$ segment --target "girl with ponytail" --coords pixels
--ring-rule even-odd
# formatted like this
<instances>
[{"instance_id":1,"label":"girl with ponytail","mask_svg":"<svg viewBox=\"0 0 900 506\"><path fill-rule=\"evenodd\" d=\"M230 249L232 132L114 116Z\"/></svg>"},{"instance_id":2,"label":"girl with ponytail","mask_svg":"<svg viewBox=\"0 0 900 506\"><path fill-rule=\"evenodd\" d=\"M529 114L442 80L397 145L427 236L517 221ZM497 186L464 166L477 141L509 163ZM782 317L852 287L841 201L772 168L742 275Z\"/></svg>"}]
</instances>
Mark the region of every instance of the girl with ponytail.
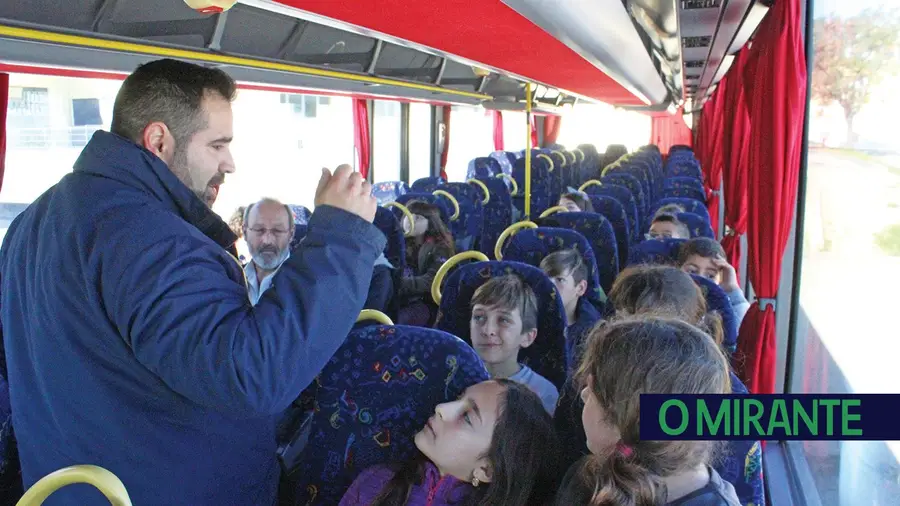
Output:
<instances>
[{"instance_id":1,"label":"girl with ponytail","mask_svg":"<svg viewBox=\"0 0 900 506\"><path fill-rule=\"evenodd\" d=\"M679 320L649 316L639 319L626 319L598 325L592 332L583 362L576 376L584 403L582 416L590 455L571 468L557 497L558 506L676 506L740 506L733 488L708 465L714 452L714 443L707 441L646 441L639 438L640 414L640 393L674 394L722 394L730 392L729 367L723 352L708 335L694 326Z\"/></svg>"}]
</instances>

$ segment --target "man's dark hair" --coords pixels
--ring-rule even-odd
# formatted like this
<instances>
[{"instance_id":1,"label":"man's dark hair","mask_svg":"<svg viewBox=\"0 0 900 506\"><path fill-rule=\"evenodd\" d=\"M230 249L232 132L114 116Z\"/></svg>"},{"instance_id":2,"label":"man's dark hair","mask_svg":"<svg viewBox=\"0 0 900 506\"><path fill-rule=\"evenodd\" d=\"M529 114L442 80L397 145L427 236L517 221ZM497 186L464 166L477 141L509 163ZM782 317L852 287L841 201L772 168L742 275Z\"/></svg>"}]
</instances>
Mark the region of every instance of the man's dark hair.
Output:
<instances>
[{"instance_id":1,"label":"man's dark hair","mask_svg":"<svg viewBox=\"0 0 900 506\"><path fill-rule=\"evenodd\" d=\"M140 144L143 132L148 124L158 121L164 123L172 133L177 145L182 146L192 135L205 126L207 120L201 109L202 100L207 93L214 93L229 101L233 101L236 93L236 84L228 74L221 70L172 59L161 59L141 65L124 81L115 101L111 126L111 132Z\"/></svg>"}]
</instances>

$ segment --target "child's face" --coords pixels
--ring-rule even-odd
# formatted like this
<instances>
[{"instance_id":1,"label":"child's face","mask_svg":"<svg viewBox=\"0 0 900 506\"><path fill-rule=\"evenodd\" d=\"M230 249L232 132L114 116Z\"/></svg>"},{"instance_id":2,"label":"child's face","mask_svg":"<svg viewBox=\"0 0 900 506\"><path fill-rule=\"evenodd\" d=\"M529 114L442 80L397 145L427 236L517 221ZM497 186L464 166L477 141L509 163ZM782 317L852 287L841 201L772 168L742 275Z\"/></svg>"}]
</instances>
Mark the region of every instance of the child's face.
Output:
<instances>
[{"instance_id":1,"label":"child's face","mask_svg":"<svg viewBox=\"0 0 900 506\"><path fill-rule=\"evenodd\" d=\"M484 362L488 364L506 364L517 360L519 349L531 346L537 334L536 328L523 332L521 313L516 309L509 309L476 304L473 308L470 324L470 334L473 346Z\"/></svg>"},{"instance_id":2,"label":"child's face","mask_svg":"<svg viewBox=\"0 0 900 506\"><path fill-rule=\"evenodd\" d=\"M653 222L650 228L649 233L650 238L653 239L660 240L669 238L682 239L689 239L689 237L685 236L678 226L675 223L663 221Z\"/></svg>"},{"instance_id":3,"label":"child's face","mask_svg":"<svg viewBox=\"0 0 900 506\"><path fill-rule=\"evenodd\" d=\"M582 212L582 209L573 201L569 199L565 198L560 198L558 205L566 208L570 212Z\"/></svg>"},{"instance_id":4,"label":"child's face","mask_svg":"<svg viewBox=\"0 0 900 506\"><path fill-rule=\"evenodd\" d=\"M570 271L561 275L551 278L562 298L563 304L566 309L574 308L577 303L579 298L585 294L587 286L586 280L576 283ZM568 322L570 325L574 322Z\"/></svg>"},{"instance_id":5,"label":"child's face","mask_svg":"<svg viewBox=\"0 0 900 506\"><path fill-rule=\"evenodd\" d=\"M608 448L616 444L621 438L621 434L617 427L610 424L605 411L600 404L590 387L593 382L593 378L589 378L587 382L587 386L582 389L581 394L581 398L584 403L582 418L588 449L594 454L602 453Z\"/></svg>"},{"instance_id":6,"label":"child's face","mask_svg":"<svg viewBox=\"0 0 900 506\"><path fill-rule=\"evenodd\" d=\"M464 481L471 481L474 476L482 482L490 482L489 464L484 456L490 447L499 413L499 407L506 388L494 381L486 381L469 387L459 400L438 405L435 410L435 415L430 418L424 428L416 435L414 440L418 449L439 468L442 474L448 474Z\"/></svg>"},{"instance_id":7,"label":"child's face","mask_svg":"<svg viewBox=\"0 0 900 506\"><path fill-rule=\"evenodd\" d=\"M686 273L698 275L719 283L721 276L720 270L716 264L714 258L709 258L694 254L688 257L680 268Z\"/></svg>"}]
</instances>

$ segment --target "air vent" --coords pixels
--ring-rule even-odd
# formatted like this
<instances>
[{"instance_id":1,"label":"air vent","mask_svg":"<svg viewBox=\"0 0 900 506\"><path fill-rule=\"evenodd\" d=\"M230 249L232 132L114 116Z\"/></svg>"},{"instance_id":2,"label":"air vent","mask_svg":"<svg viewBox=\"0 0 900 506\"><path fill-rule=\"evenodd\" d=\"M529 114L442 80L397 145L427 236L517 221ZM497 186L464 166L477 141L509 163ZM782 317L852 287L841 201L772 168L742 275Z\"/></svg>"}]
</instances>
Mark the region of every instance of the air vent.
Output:
<instances>
[{"instance_id":1,"label":"air vent","mask_svg":"<svg viewBox=\"0 0 900 506\"><path fill-rule=\"evenodd\" d=\"M688 60L690 61L685 61L685 67L690 69L691 68L701 68L705 65L705 60Z\"/></svg>"},{"instance_id":2,"label":"air vent","mask_svg":"<svg viewBox=\"0 0 900 506\"><path fill-rule=\"evenodd\" d=\"M720 0L682 0L682 10L704 9L717 8L720 6Z\"/></svg>"},{"instance_id":3,"label":"air vent","mask_svg":"<svg viewBox=\"0 0 900 506\"><path fill-rule=\"evenodd\" d=\"M712 36L692 36L690 37L685 37L682 39L683 47L686 48L696 48L707 47L711 45Z\"/></svg>"}]
</instances>

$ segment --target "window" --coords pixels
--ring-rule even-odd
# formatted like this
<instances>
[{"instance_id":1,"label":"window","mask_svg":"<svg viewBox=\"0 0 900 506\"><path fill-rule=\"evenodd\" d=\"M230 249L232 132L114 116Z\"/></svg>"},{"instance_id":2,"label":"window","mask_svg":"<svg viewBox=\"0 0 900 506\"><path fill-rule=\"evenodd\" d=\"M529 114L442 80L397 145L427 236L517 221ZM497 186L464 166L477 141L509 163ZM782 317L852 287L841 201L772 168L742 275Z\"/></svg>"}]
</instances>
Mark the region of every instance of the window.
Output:
<instances>
[{"instance_id":1,"label":"window","mask_svg":"<svg viewBox=\"0 0 900 506\"><path fill-rule=\"evenodd\" d=\"M503 123L504 151L516 152L526 149L527 137L529 130L526 118L526 113L522 112L506 111L502 112Z\"/></svg>"},{"instance_id":2,"label":"window","mask_svg":"<svg viewBox=\"0 0 900 506\"><path fill-rule=\"evenodd\" d=\"M432 153L431 136L433 128L432 117L432 106L420 103L410 103L409 152L409 180L410 184L418 179L431 176L432 162Z\"/></svg>"},{"instance_id":3,"label":"window","mask_svg":"<svg viewBox=\"0 0 900 506\"><path fill-rule=\"evenodd\" d=\"M815 3L814 21L816 54L811 101L800 292L800 313L794 332L793 370L789 387L794 393L895 393L900 391L900 375L896 374L897 338L892 316L896 308L893 281L900 279L900 154L894 133L894 120L900 112L900 97L895 93L900 80L884 62L897 61L899 17L888 9L892 2L847 2L843 0L820 0ZM879 505L897 504L900 493L900 445L896 442L816 442L797 443L813 477L823 506L858 504ZM829 96L849 97L842 103L830 100Z\"/></svg>"},{"instance_id":4,"label":"window","mask_svg":"<svg viewBox=\"0 0 900 506\"><path fill-rule=\"evenodd\" d=\"M648 143L651 137L652 121L651 117L645 114L621 110L607 104L584 104L576 105L563 113L558 142L568 149L573 149L582 144L593 144L601 154L606 151L607 146L614 144L622 144L632 151Z\"/></svg>"},{"instance_id":5,"label":"window","mask_svg":"<svg viewBox=\"0 0 900 506\"><path fill-rule=\"evenodd\" d=\"M469 162L475 158L489 156L493 151L493 122L491 117L482 107L460 106L453 106L450 121L450 140L448 160L446 169L448 180L457 182L465 181Z\"/></svg>"},{"instance_id":6,"label":"window","mask_svg":"<svg viewBox=\"0 0 900 506\"><path fill-rule=\"evenodd\" d=\"M376 100L374 108L373 151L373 177L376 182L391 181L400 181L401 163L401 103L394 101Z\"/></svg>"}]
</instances>

